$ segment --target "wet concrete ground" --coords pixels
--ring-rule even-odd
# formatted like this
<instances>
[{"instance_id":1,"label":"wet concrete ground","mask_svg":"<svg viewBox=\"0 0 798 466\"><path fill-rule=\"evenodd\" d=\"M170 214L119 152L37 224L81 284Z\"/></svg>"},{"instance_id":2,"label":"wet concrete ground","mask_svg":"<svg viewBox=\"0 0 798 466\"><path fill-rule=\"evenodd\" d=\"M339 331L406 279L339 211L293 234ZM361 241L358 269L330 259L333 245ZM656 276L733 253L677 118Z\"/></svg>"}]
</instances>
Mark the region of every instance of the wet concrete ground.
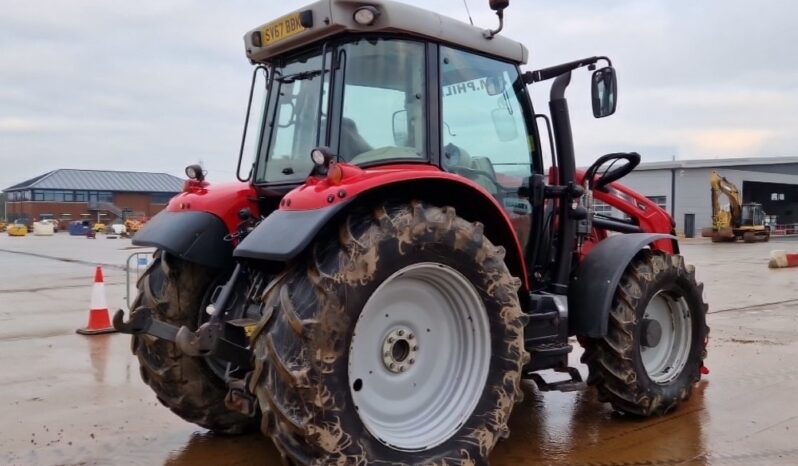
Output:
<instances>
[{"instance_id":1,"label":"wet concrete ground","mask_svg":"<svg viewBox=\"0 0 798 466\"><path fill-rule=\"evenodd\" d=\"M94 263L105 263L106 287L111 308L125 306L125 278L122 267L131 251L129 240L71 238L62 234L52 237L0 238L0 452L0 464L73 465L161 465L262 465L279 464L279 457L269 442L258 435L222 439L184 422L160 405L139 377L137 363L129 351L129 337L118 335L85 337L74 334L75 329L86 324ZM798 465L798 273L798 269L767 270L768 251L776 248L798 251L798 242L759 244L711 244L696 240L683 246L683 253L698 269L710 306L711 340L707 365L711 371L686 405L670 416L642 421L617 417L590 392L576 394L540 393L527 383L525 402L514 409L510 439L499 444L492 457L492 465Z\"/></svg>"}]
</instances>

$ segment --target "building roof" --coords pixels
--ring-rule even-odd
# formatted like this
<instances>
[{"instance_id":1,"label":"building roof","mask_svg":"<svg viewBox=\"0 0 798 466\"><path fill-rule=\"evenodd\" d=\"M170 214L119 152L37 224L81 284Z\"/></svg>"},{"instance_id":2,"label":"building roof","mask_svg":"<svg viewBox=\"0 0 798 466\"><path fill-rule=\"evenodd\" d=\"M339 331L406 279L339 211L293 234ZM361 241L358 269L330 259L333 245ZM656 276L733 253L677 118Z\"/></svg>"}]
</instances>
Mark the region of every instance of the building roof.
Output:
<instances>
[{"instance_id":1,"label":"building roof","mask_svg":"<svg viewBox=\"0 0 798 466\"><path fill-rule=\"evenodd\" d=\"M68 169L58 169L33 178L5 189L4 191L13 191L25 189L87 190L122 192L153 192L176 193L182 190L184 181L180 178L164 173Z\"/></svg>"},{"instance_id":2,"label":"building roof","mask_svg":"<svg viewBox=\"0 0 798 466\"><path fill-rule=\"evenodd\" d=\"M635 170L683 169L696 168L730 167L739 166L754 166L784 164L798 164L798 157L743 157L739 158L690 159L658 162L641 163Z\"/></svg>"}]
</instances>

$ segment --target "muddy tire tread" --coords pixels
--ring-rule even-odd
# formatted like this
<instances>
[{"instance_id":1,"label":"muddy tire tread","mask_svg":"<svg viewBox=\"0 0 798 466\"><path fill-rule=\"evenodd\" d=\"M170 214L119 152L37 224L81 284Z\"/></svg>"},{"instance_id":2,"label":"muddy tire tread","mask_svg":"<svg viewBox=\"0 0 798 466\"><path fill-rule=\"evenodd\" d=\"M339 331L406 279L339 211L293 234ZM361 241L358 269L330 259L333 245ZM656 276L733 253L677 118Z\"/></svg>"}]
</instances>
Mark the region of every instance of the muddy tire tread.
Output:
<instances>
[{"instance_id":1,"label":"muddy tire tread","mask_svg":"<svg viewBox=\"0 0 798 466\"><path fill-rule=\"evenodd\" d=\"M308 347L311 334L317 326L341 325L332 320L335 316L317 315L316 307L295 303L296 295L288 287L304 279L306 288L312 289L316 302L331 298L330 290L336 286L334 277L325 274L321 258L326 252L316 247L305 261L299 261L293 270L286 272L283 283L271 290L270 295L264 297L267 304L274 303L274 311L267 322L261 322L257 334L253 337L258 379L253 378L251 387L258 396L264 418L263 433L270 436L287 463L299 465L354 464L372 464L368 449L359 449L340 427L317 422L327 413L342 411L341 405L349 402L346 382L341 384L337 393L318 380L330 369L327 352L334 348L334 342L325 347ZM399 225L395 215L395 206L383 205L365 213L350 215L339 227L337 240L329 241L346 254L362 254L367 243L382 235L397 235L400 227L404 232L433 231L442 242L446 234L451 232L453 227L468 229L473 238L473 247L490 256L488 266L507 274L503 248L494 246L482 235L482 224L468 222L456 216L454 208L429 206L416 201L408 206L413 212L411 225ZM496 414L496 421L483 433L491 445L477 445L469 451L456 452L469 457L426 459L423 464L487 464L486 455L499 438L507 435L511 406ZM517 403L522 399L520 369L530 359L523 346L523 326L526 322L518 305L518 315L511 322L514 341L508 344L518 353L515 371L506 376L507 399ZM511 284L501 283L516 297L520 281L513 278ZM357 231L364 216L369 224L365 231ZM281 335L281 344L277 345L271 335ZM353 448L360 454L351 454ZM378 461L373 464L389 464Z\"/></svg>"},{"instance_id":2,"label":"muddy tire tread","mask_svg":"<svg viewBox=\"0 0 798 466\"><path fill-rule=\"evenodd\" d=\"M597 339L585 339L585 349L581 361L589 367L588 385L596 387L599 401L608 402L619 412L642 417L668 414L690 397L694 384L700 380L703 360L706 356L706 345L702 350L699 360L689 361L683 370L689 372L689 383L677 396L669 398L660 396L650 391L650 385L639 380L634 365L636 346L634 339L635 328L638 323L637 309L643 296L643 291L656 273L668 268L673 269L690 283L699 293L703 294L703 284L696 281L694 268L685 264L682 256L665 254L657 251L643 250L631 262L618 287L609 316L607 336ZM702 297L700 310L705 316L708 308ZM710 329L704 325L704 336L708 335Z\"/></svg>"},{"instance_id":3,"label":"muddy tire tread","mask_svg":"<svg viewBox=\"0 0 798 466\"><path fill-rule=\"evenodd\" d=\"M147 336L133 336L132 349L140 364L140 373L143 380L154 392L161 403L183 419L220 434L233 435L256 430L260 419L249 418L228 409L224 402L227 390L224 384L207 366L201 359L187 356L178 350L173 343L160 340ZM176 325L185 325L196 330L198 320L197 311L206 290L214 278L213 271L200 266L171 257L167 261L159 250L152 264L137 282L139 293L133 305L133 309L143 305L153 310L157 318ZM152 274L163 274L165 282L160 290L153 289Z\"/></svg>"}]
</instances>

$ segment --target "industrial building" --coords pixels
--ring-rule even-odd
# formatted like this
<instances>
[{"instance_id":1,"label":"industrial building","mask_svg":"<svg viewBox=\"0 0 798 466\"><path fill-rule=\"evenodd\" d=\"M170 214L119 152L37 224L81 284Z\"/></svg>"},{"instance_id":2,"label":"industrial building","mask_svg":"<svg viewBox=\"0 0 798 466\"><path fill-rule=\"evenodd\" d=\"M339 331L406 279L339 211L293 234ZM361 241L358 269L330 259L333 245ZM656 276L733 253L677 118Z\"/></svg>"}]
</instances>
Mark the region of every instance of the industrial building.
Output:
<instances>
[{"instance_id":1,"label":"industrial building","mask_svg":"<svg viewBox=\"0 0 798 466\"><path fill-rule=\"evenodd\" d=\"M715 171L736 185L742 193L743 202L761 203L770 223L782 225L798 223L798 157L769 157L765 158L746 158L681 160L640 164L632 173L623 178L620 182L653 200L668 211L674 217L677 232L689 236L700 236L701 229L712 225L712 211L709 178L711 172ZM729 203L723 197L721 203Z\"/></svg>"},{"instance_id":2,"label":"industrial building","mask_svg":"<svg viewBox=\"0 0 798 466\"><path fill-rule=\"evenodd\" d=\"M63 169L58 169L17 184L3 190L7 197L5 217L10 221L19 220L29 224L40 219L51 218L64 224L76 220L109 223L130 218L145 218L153 216L165 207L170 198L182 190L184 180L165 173Z\"/></svg>"}]
</instances>

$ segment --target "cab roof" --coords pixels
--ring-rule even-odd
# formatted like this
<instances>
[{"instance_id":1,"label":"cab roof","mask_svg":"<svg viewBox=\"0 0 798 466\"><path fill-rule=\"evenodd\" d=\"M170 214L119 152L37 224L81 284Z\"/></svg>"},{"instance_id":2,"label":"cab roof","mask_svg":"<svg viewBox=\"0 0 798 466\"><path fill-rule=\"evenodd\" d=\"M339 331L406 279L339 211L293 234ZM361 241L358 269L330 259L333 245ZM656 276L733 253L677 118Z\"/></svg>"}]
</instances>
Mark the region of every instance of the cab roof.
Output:
<instances>
[{"instance_id":1,"label":"cab roof","mask_svg":"<svg viewBox=\"0 0 798 466\"><path fill-rule=\"evenodd\" d=\"M338 34L347 33L398 33L469 49L520 64L526 64L528 57L528 50L524 45L500 35L487 39L483 34L485 30L431 11L390 0L319 0L290 14L254 29L247 33L244 38L247 57L254 63L271 61L281 54ZM376 8L380 13L371 25L365 26L354 21L354 12L360 8L369 6Z\"/></svg>"}]
</instances>

